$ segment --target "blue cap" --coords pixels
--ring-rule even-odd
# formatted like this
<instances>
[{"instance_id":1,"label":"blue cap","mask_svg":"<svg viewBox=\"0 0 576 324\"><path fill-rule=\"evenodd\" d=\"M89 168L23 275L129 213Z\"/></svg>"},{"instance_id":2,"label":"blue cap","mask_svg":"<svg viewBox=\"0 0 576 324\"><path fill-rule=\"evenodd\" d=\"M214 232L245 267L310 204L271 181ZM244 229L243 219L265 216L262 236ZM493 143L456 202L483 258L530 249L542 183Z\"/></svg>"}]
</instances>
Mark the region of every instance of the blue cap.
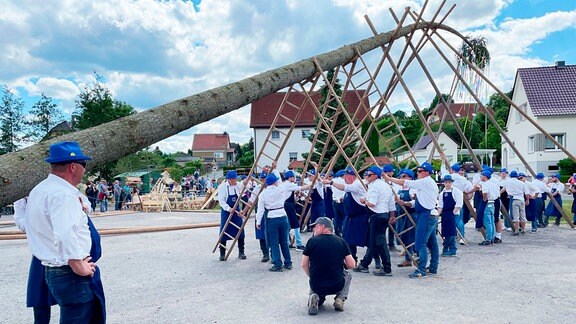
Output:
<instances>
[{"instance_id":1,"label":"blue cap","mask_svg":"<svg viewBox=\"0 0 576 324\"><path fill-rule=\"evenodd\" d=\"M234 170L229 170L231 171L227 171L226 175L226 179L237 179L238 177L237 172Z\"/></svg>"},{"instance_id":2,"label":"blue cap","mask_svg":"<svg viewBox=\"0 0 576 324\"><path fill-rule=\"evenodd\" d=\"M293 171L291 170L289 170L285 172L284 175L284 176L286 179L291 177L295 177L295 175Z\"/></svg>"},{"instance_id":3,"label":"blue cap","mask_svg":"<svg viewBox=\"0 0 576 324\"><path fill-rule=\"evenodd\" d=\"M246 175L242 175L241 178L243 180L247 178Z\"/></svg>"},{"instance_id":4,"label":"blue cap","mask_svg":"<svg viewBox=\"0 0 576 324\"><path fill-rule=\"evenodd\" d=\"M557 172L556 174L552 174L550 177L558 178L559 180L560 176Z\"/></svg>"},{"instance_id":5,"label":"blue cap","mask_svg":"<svg viewBox=\"0 0 576 324\"><path fill-rule=\"evenodd\" d=\"M453 171L458 172L461 168L459 164L457 163L456 163L452 165L451 168Z\"/></svg>"},{"instance_id":6,"label":"blue cap","mask_svg":"<svg viewBox=\"0 0 576 324\"><path fill-rule=\"evenodd\" d=\"M349 166L344 170L345 172L345 174L353 175L357 175L356 174L354 170L351 166Z\"/></svg>"},{"instance_id":7,"label":"blue cap","mask_svg":"<svg viewBox=\"0 0 576 324\"><path fill-rule=\"evenodd\" d=\"M500 172L503 173L508 173L507 169L506 168L502 168Z\"/></svg>"},{"instance_id":8,"label":"blue cap","mask_svg":"<svg viewBox=\"0 0 576 324\"><path fill-rule=\"evenodd\" d=\"M311 176L315 175L315 170L314 169L310 169L307 173L309 175L313 175Z\"/></svg>"},{"instance_id":9,"label":"blue cap","mask_svg":"<svg viewBox=\"0 0 576 324\"><path fill-rule=\"evenodd\" d=\"M268 186L272 185L278 181L279 180L277 176L276 175L272 173L266 177L265 184Z\"/></svg>"},{"instance_id":10,"label":"blue cap","mask_svg":"<svg viewBox=\"0 0 576 324\"><path fill-rule=\"evenodd\" d=\"M50 156L44 160L49 163L60 163L91 160L91 158L83 154L79 145L77 142L58 142L50 145Z\"/></svg>"},{"instance_id":11,"label":"blue cap","mask_svg":"<svg viewBox=\"0 0 576 324\"><path fill-rule=\"evenodd\" d=\"M545 176L544 175L542 172L540 172L536 174L535 178L538 179L544 179Z\"/></svg>"},{"instance_id":12,"label":"blue cap","mask_svg":"<svg viewBox=\"0 0 576 324\"><path fill-rule=\"evenodd\" d=\"M413 180L415 176L413 171L409 169L401 169L399 172L398 177L400 177L404 174L408 175L409 176L410 176Z\"/></svg>"},{"instance_id":13,"label":"blue cap","mask_svg":"<svg viewBox=\"0 0 576 324\"><path fill-rule=\"evenodd\" d=\"M494 171L492 167L488 167L482 170L490 171L488 172L493 173L493 171Z\"/></svg>"},{"instance_id":14,"label":"blue cap","mask_svg":"<svg viewBox=\"0 0 576 324\"><path fill-rule=\"evenodd\" d=\"M454 181L451 175L445 175L443 178L443 182L448 182L446 181L452 182Z\"/></svg>"},{"instance_id":15,"label":"blue cap","mask_svg":"<svg viewBox=\"0 0 576 324\"><path fill-rule=\"evenodd\" d=\"M518 175L518 177L525 177L527 176L523 173L521 171Z\"/></svg>"},{"instance_id":16,"label":"blue cap","mask_svg":"<svg viewBox=\"0 0 576 324\"><path fill-rule=\"evenodd\" d=\"M346 173L345 170L340 170L336 172L335 177L341 177Z\"/></svg>"},{"instance_id":17,"label":"blue cap","mask_svg":"<svg viewBox=\"0 0 576 324\"><path fill-rule=\"evenodd\" d=\"M481 172L481 175L485 176L489 179L491 178L492 174L493 173L487 170L485 170Z\"/></svg>"},{"instance_id":18,"label":"blue cap","mask_svg":"<svg viewBox=\"0 0 576 324\"><path fill-rule=\"evenodd\" d=\"M485 170L489 167L487 165L483 164L482 163L481 168L483 170Z\"/></svg>"},{"instance_id":19,"label":"blue cap","mask_svg":"<svg viewBox=\"0 0 576 324\"><path fill-rule=\"evenodd\" d=\"M268 174L266 172L262 171L259 176L260 179L265 178L266 178Z\"/></svg>"},{"instance_id":20,"label":"blue cap","mask_svg":"<svg viewBox=\"0 0 576 324\"><path fill-rule=\"evenodd\" d=\"M422 163L419 167L419 168L423 169L429 173L432 173L433 169L431 164L427 162Z\"/></svg>"},{"instance_id":21,"label":"blue cap","mask_svg":"<svg viewBox=\"0 0 576 324\"><path fill-rule=\"evenodd\" d=\"M394 172L394 166L393 168L392 164L385 164L384 166L383 164L382 171L385 172Z\"/></svg>"},{"instance_id":22,"label":"blue cap","mask_svg":"<svg viewBox=\"0 0 576 324\"><path fill-rule=\"evenodd\" d=\"M510 177L513 178L517 178L518 176L518 172L514 170L510 172Z\"/></svg>"},{"instance_id":23,"label":"blue cap","mask_svg":"<svg viewBox=\"0 0 576 324\"><path fill-rule=\"evenodd\" d=\"M377 166L372 166L370 167L366 170L375 174L379 177L381 176L382 172L382 170Z\"/></svg>"}]
</instances>

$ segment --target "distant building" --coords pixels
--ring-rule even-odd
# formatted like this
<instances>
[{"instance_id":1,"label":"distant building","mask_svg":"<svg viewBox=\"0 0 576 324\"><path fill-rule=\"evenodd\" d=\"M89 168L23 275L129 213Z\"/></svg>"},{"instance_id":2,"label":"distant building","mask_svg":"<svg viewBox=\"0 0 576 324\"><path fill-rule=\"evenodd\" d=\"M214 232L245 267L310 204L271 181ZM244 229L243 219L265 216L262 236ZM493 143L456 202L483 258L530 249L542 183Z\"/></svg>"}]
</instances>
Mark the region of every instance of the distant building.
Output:
<instances>
[{"instance_id":1,"label":"distant building","mask_svg":"<svg viewBox=\"0 0 576 324\"><path fill-rule=\"evenodd\" d=\"M205 168L205 172L214 167L220 168L225 166L229 166L233 165L236 159L235 150L231 145L229 134L225 133L220 134L194 134L192 149L192 157L200 160Z\"/></svg>"},{"instance_id":2,"label":"distant building","mask_svg":"<svg viewBox=\"0 0 576 324\"><path fill-rule=\"evenodd\" d=\"M277 162L279 171L286 170L291 161L302 160L302 153L309 153L311 147L311 143L308 138L314 131L317 124L315 120L315 115L312 104L307 103L300 117L296 122L292 133L285 146ZM257 157L261 149L281 105L286 95L286 92L276 92L252 103L251 108L251 114L250 127L254 129L254 138L255 158ZM278 143L278 145L282 144L290 128L291 123L284 119L280 118L276 125L276 129L271 133L271 140ZM365 90L359 90L358 92L348 91L344 97L349 113L352 114L357 110L360 105L360 100L365 94ZM289 101L294 104L298 105L304 102L305 96L299 93L290 93ZM274 157L279 148L267 145L264 153L270 156ZM284 109L286 117L294 119L297 113L297 109ZM311 96L314 102L318 105L322 97L319 92L315 92ZM267 165L271 164L271 159L267 157L263 156L259 164L263 165ZM366 110L362 109L359 111L355 122L364 118ZM368 97L364 99L365 107L369 107Z\"/></svg>"},{"instance_id":3,"label":"distant building","mask_svg":"<svg viewBox=\"0 0 576 324\"><path fill-rule=\"evenodd\" d=\"M452 103L447 105L450 110L457 119L467 118L471 122L478 112L478 105L475 103ZM445 122L447 121L451 121L450 115L446 113L445 105L439 103L430 113L427 118L428 124L432 124L440 121L444 118ZM445 113L447 115L444 117Z\"/></svg>"},{"instance_id":4,"label":"distant building","mask_svg":"<svg viewBox=\"0 0 576 324\"><path fill-rule=\"evenodd\" d=\"M570 152L576 152L576 65L566 65L562 62L557 62L555 66L528 68L521 68L517 70L513 91L512 101L524 112ZM513 107L510 107L506 125L507 129L506 134L530 166L536 172L542 172L548 175L558 171L557 161L566 158L566 154L544 135ZM502 149L502 165L511 170L527 171L520 159L511 148L509 144L503 140Z\"/></svg>"}]
</instances>

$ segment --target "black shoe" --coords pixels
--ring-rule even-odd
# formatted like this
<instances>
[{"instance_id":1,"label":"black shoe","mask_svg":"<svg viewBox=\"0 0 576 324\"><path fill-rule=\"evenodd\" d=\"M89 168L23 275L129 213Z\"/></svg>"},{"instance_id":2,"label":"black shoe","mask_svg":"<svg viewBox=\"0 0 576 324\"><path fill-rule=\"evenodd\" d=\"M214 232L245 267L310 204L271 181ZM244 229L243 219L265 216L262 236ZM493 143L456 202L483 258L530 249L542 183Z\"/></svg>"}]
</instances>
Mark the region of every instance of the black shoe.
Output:
<instances>
[{"instance_id":1,"label":"black shoe","mask_svg":"<svg viewBox=\"0 0 576 324\"><path fill-rule=\"evenodd\" d=\"M245 252L239 252L238 258L243 260L247 258L245 254L243 253Z\"/></svg>"},{"instance_id":2,"label":"black shoe","mask_svg":"<svg viewBox=\"0 0 576 324\"><path fill-rule=\"evenodd\" d=\"M517 236L520 234L518 233L520 232L516 231L511 235L513 236Z\"/></svg>"},{"instance_id":3,"label":"black shoe","mask_svg":"<svg viewBox=\"0 0 576 324\"><path fill-rule=\"evenodd\" d=\"M369 269L368 268L363 266L360 264L352 270L355 272L368 273L369 273Z\"/></svg>"},{"instance_id":4,"label":"black shoe","mask_svg":"<svg viewBox=\"0 0 576 324\"><path fill-rule=\"evenodd\" d=\"M283 270L284 269L280 266L274 266L268 269L271 272L282 272Z\"/></svg>"},{"instance_id":5,"label":"black shoe","mask_svg":"<svg viewBox=\"0 0 576 324\"><path fill-rule=\"evenodd\" d=\"M225 261L225 256L221 255L219 258L219 261Z\"/></svg>"},{"instance_id":6,"label":"black shoe","mask_svg":"<svg viewBox=\"0 0 576 324\"><path fill-rule=\"evenodd\" d=\"M284 265L284 269L288 270L292 270L293 268L294 267L290 264L291 265Z\"/></svg>"},{"instance_id":7,"label":"black shoe","mask_svg":"<svg viewBox=\"0 0 576 324\"><path fill-rule=\"evenodd\" d=\"M372 275L379 276L392 276L392 275L391 271L386 272L382 267L381 269L371 272L374 274Z\"/></svg>"},{"instance_id":8,"label":"black shoe","mask_svg":"<svg viewBox=\"0 0 576 324\"><path fill-rule=\"evenodd\" d=\"M265 255L261 260L261 262L268 262L270 260L269 256Z\"/></svg>"},{"instance_id":9,"label":"black shoe","mask_svg":"<svg viewBox=\"0 0 576 324\"><path fill-rule=\"evenodd\" d=\"M494 242L495 244L502 243L502 240L501 239L496 237L495 239L494 237Z\"/></svg>"},{"instance_id":10,"label":"black shoe","mask_svg":"<svg viewBox=\"0 0 576 324\"><path fill-rule=\"evenodd\" d=\"M480 243L479 244L479 245L484 246L491 246L492 244L492 242L488 240L486 240Z\"/></svg>"}]
</instances>

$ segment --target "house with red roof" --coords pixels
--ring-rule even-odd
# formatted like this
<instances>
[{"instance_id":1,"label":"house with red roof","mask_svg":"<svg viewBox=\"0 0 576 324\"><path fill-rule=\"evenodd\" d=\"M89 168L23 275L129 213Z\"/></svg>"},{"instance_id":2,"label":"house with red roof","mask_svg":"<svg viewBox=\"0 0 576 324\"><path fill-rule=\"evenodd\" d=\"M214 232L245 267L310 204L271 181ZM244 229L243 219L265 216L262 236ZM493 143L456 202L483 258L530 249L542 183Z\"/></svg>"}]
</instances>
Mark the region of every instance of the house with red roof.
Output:
<instances>
[{"instance_id":1,"label":"house with red roof","mask_svg":"<svg viewBox=\"0 0 576 324\"><path fill-rule=\"evenodd\" d=\"M450 110L457 119L466 118L471 121L472 121L479 111L479 107L477 103L449 103L448 106ZM450 115L446 113L445 105L439 103L430 113L427 118L428 124L432 124L440 121L444 118L445 122L447 121L451 121Z\"/></svg>"},{"instance_id":2,"label":"house with red roof","mask_svg":"<svg viewBox=\"0 0 576 324\"><path fill-rule=\"evenodd\" d=\"M576 65L566 65L562 60L553 66L528 68L521 68L517 70L513 91L512 101L524 112L570 152L576 152ZM506 125L507 129L506 134L534 171L548 175L558 172L557 162L567 157L556 145L543 134L513 107L510 107ZM510 170L527 171L520 159L511 148L509 144L503 140L502 149L502 165Z\"/></svg>"},{"instance_id":3,"label":"house with red roof","mask_svg":"<svg viewBox=\"0 0 576 324\"><path fill-rule=\"evenodd\" d=\"M216 166L220 167L233 165L234 161L236 160L234 147L233 147L228 133L225 132L220 134L194 134L192 148L192 157L199 159L206 166L211 167Z\"/></svg>"},{"instance_id":4,"label":"house with red roof","mask_svg":"<svg viewBox=\"0 0 576 324\"><path fill-rule=\"evenodd\" d=\"M276 92L253 102L251 106L250 126L254 131L255 159L261 150L271 128L284 100L299 108L303 105L301 116L296 120L298 109L286 104L282 110L282 115L287 118L278 118L274 128L271 132L270 137L272 143L265 146L259 165L271 165L271 157L276 157L282 144L286 141L276 165L280 171L286 170L292 161L303 160L302 153L309 153L311 146L309 136L314 133L317 122L315 118L314 106L318 106L322 97L320 92L311 93L312 104L302 93L291 92L288 97L286 92ZM356 92L350 90L344 94L343 99L351 116L358 110L355 123L367 116L365 107L371 107L363 89ZM294 119L295 126L287 141L285 140ZM360 98L363 98L363 106Z\"/></svg>"}]
</instances>

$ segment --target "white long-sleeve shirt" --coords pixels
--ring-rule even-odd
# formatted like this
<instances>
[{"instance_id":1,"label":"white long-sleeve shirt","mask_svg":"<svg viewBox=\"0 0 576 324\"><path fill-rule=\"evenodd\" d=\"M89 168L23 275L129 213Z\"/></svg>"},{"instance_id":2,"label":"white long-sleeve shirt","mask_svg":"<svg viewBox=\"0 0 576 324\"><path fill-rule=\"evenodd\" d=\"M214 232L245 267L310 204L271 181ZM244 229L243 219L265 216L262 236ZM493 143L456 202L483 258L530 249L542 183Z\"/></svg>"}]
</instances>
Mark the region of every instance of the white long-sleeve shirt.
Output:
<instances>
[{"instance_id":1,"label":"white long-sleeve shirt","mask_svg":"<svg viewBox=\"0 0 576 324\"><path fill-rule=\"evenodd\" d=\"M241 182L237 182L235 186L230 185L228 181L224 181L223 183L218 186L218 199L220 207L225 211L230 212L231 208L227 203L227 198L228 200L229 195L237 195L240 200L243 186Z\"/></svg>"},{"instance_id":2,"label":"white long-sleeve shirt","mask_svg":"<svg viewBox=\"0 0 576 324\"><path fill-rule=\"evenodd\" d=\"M443 194L446 192L452 192L452 196L455 201L455 209L458 208L462 208L463 204L463 192L459 189L453 186L451 189L446 189L446 188L441 191L438 196L438 208L442 209L443 207Z\"/></svg>"},{"instance_id":3,"label":"white long-sleeve shirt","mask_svg":"<svg viewBox=\"0 0 576 324\"><path fill-rule=\"evenodd\" d=\"M366 197L366 201L376 205L373 207L367 207L371 210L376 213L387 213L391 211L395 211L396 208L394 200L394 195L392 191L392 187L385 182L383 179L378 179L368 184L368 188Z\"/></svg>"},{"instance_id":4,"label":"white long-sleeve shirt","mask_svg":"<svg viewBox=\"0 0 576 324\"><path fill-rule=\"evenodd\" d=\"M82 209L79 190L57 175L50 174L47 178L40 183L30 192L26 208L26 227L28 244L32 254L42 261L43 265L56 267L68 264L68 260L81 260L89 255L92 242L89 229L87 216Z\"/></svg>"},{"instance_id":5,"label":"white long-sleeve shirt","mask_svg":"<svg viewBox=\"0 0 576 324\"><path fill-rule=\"evenodd\" d=\"M16 225L22 232L26 232L26 222L25 224L26 216L25 212L26 214L27 196L26 198L22 198L14 202L14 221Z\"/></svg>"},{"instance_id":6,"label":"white long-sleeve shirt","mask_svg":"<svg viewBox=\"0 0 576 324\"><path fill-rule=\"evenodd\" d=\"M268 210L267 218L276 218L286 216L286 213L284 209L284 196L285 192L280 186L272 185L265 188L259 196L258 203L257 213L256 218L256 224L260 226L265 210Z\"/></svg>"},{"instance_id":7,"label":"white long-sleeve shirt","mask_svg":"<svg viewBox=\"0 0 576 324\"><path fill-rule=\"evenodd\" d=\"M405 180L405 187L412 188L417 190L416 196L419 203L423 208L431 210L435 209L437 200L438 191L438 187L435 181L430 177L420 178L422 179L412 180Z\"/></svg>"}]
</instances>

